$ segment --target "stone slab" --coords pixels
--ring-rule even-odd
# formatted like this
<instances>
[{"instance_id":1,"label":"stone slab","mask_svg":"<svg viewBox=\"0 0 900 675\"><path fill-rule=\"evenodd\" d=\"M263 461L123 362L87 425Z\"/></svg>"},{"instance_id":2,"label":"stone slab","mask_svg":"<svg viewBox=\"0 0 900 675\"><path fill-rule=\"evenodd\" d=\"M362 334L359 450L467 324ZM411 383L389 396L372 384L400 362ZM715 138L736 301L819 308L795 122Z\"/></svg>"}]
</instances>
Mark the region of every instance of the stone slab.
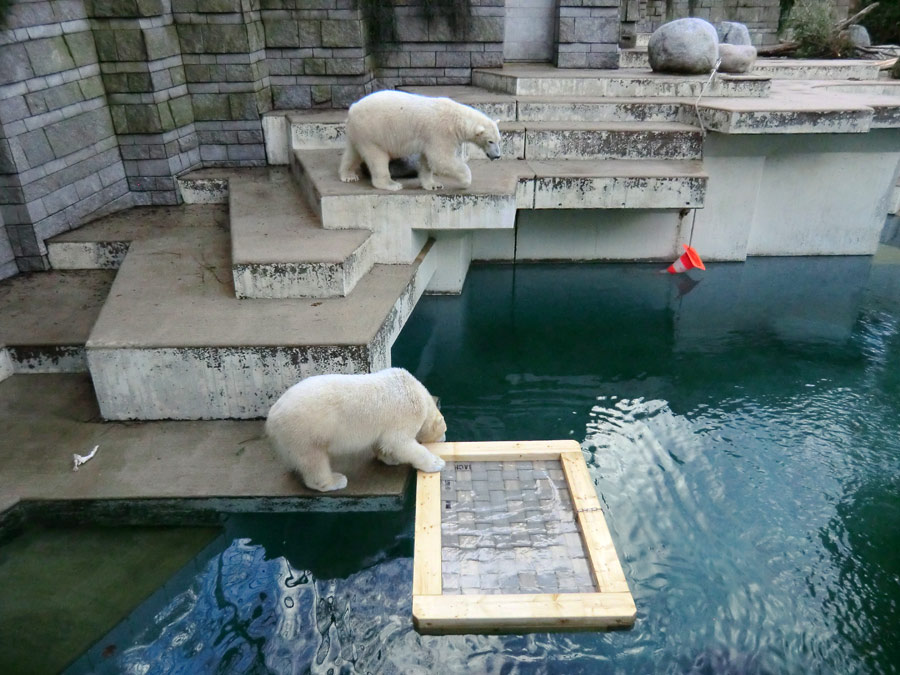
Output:
<instances>
[{"instance_id":1,"label":"stone slab","mask_svg":"<svg viewBox=\"0 0 900 675\"><path fill-rule=\"evenodd\" d=\"M82 372L86 369L84 358L84 346L113 282L114 272L93 269L92 271L56 271L21 274L0 282L0 345L5 346L5 360L14 372Z\"/></svg>"},{"instance_id":2,"label":"stone slab","mask_svg":"<svg viewBox=\"0 0 900 675\"><path fill-rule=\"evenodd\" d=\"M210 209L217 210L220 215L226 212L222 206L186 206L180 218L173 218L170 207L135 207L95 220L76 229L56 236L46 242L51 265L55 269L117 269L124 258L132 241L162 235L178 227L192 227L194 221L207 222Z\"/></svg>"},{"instance_id":3,"label":"stone slab","mask_svg":"<svg viewBox=\"0 0 900 675\"><path fill-rule=\"evenodd\" d=\"M702 208L708 176L703 170L701 160L595 160L591 161L557 160L527 162L536 173L534 209L618 209L622 208L637 209Z\"/></svg>"},{"instance_id":4,"label":"stone slab","mask_svg":"<svg viewBox=\"0 0 900 675\"><path fill-rule=\"evenodd\" d=\"M272 169L264 174L240 175L231 178L229 184L229 215L232 250L231 260L235 291L239 298L262 298L337 297L347 295L363 275L371 269L374 259L371 253L371 233L364 230L324 230L294 185L287 169Z\"/></svg>"},{"instance_id":5,"label":"stone slab","mask_svg":"<svg viewBox=\"0 0 900 675\"><path fill-rule=\"evenodd\" d=\"M530 160L587 159L700 159L702 155L702 136L698 127L672 122L530 122L525 125L525 157Z\"/></svg>"},{"instance_id":6,"label":"stone slab","mask_svg":"<svg viewBox=\"0 0 900 675\"><path fill-rule=\"evenodd\" d=\"M108 419L181 419L248 418L263 416L271 404L287 387L305 376L330 372L366 372L390 365L390 346L434 272L423 254L413 265L375 265L348 297L316 300L241 300L234 297L227 232L213 224L134 243L120 270L106 303L85 347L102 414Z\"/></svg>"},{"instance_id":7,"label":"stone slab","mask_svg":"<svg viewBox=\"0 0 900 675\"><path fill-rule=\"evenodd\" d=\"M309 201L318 212L324 228L343 229L356 226L378 231L403 221L415 230L450 229L513 228L521 181L527 182L532 173L526 163L512 160L474 160L469 164L473 174L472 186L466 190L446 188L434 191L423 190L416 179L401 179L405 189L395 192L374 189L366 178L354 183L343 183L337 178L341 152L332 150L297 151L297 179L305 186L304 191ZM521 198L527 202L527 194Z\"/></svg>"},{"instance_id":8,"label":"stone slab","mask_svg":"<svg viewBox=\"0 0 900 675\"><path fill-rule=\"evenodd\" d=\"M0 384L0 423L4 430L4 443L0 444L0 511L16 505L40 509L52 506L59 515L82 513L89 508L109 522L155 524L180 523L201 511L400 510L410 471L407 467L389 467L373 460L356 467L347 467L349 482L347 489L332 493L312 492L285 468L270 449L260 421L235 421L116 423L102 422L89 376L81 375L15 375ZM86 455L96 444L100 446L94 458L73 472L73 454Z\"/></svg>"},{"instance_id":9,"label":"stone slab","mask_svg":"<svg viewBox=\"0 0 900 675\"><path fill-rule=\"evenodd\" d=\"M472 81L473 85L518 96L554 97L559 96L618 97L698 97L709 79L706 75L670 75L637 70L558 69L546 64L508 64L501 69L473 69ZM767 95L770 84L769 78L756 76L718 75L705 90L705 96L758 97Z\"/></svg>"},{"instance_id":10,"label":"stone slab","mask_svg":"<svg viewBox=\"0 0 900 675\"><path fill-rule=\"evenodd\" d=\"M551 99L539 97L523 96L518 98L518 117L521 122L540 122L563 121L592 122L669 122L678 121L683 103L677 101L667 101L656 98L568 97L555 97Z\"/></svg>"},{"instance_id":11,"label":"stone slab","mask_svg":"<svg viewBox=\"0 0 900 675\"><path fill-rule=\"evenodd\" d=\"M760 58L755 63L751 73L777 79L814 80L878 80L880 69L879 62L861 59L798 59L776 58Z\"/></svg>"},{"instance_id":12,"label":"stone slab","mask_svg":"<svg viewBox=\"0 0 900 675\"><path fill-rule=\"evenodd\" d=\"M226 168L206 168L192 171L177 177L176 183L179 194L183 202L187 204L223 204L228 202L228 178L234 171Z\"/></svg>"}]
</instances>

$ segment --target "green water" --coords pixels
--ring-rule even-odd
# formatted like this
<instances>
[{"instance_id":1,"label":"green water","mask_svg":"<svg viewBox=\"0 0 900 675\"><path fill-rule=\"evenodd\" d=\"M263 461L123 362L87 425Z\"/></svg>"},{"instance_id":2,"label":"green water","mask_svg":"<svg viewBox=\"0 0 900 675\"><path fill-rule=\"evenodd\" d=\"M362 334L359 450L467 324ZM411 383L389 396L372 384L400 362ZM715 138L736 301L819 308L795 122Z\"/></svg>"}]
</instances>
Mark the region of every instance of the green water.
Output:
<instances>
[{"instance_id":1,"label":"green water","mask_svg":"<svg viewBox=\"0 0 900 675\"><path fill-rule=\"evenodd\" d=\"M410 625L412 514L252 516L230 518L219 550L198 561L74 664L69 672L213 673L895 673L900 660L900 266L864 258L756 259L743 264L714 265L696 278L662 276L648 265L473 266L461 297L424 297L394 347L394 363L411 369L441 400L450 440L577 439L582 445L639 611L631 631L492 636L419 636ZM116 646L113 657L101 656L110 643Z\"/></svg>"}]
</instances>

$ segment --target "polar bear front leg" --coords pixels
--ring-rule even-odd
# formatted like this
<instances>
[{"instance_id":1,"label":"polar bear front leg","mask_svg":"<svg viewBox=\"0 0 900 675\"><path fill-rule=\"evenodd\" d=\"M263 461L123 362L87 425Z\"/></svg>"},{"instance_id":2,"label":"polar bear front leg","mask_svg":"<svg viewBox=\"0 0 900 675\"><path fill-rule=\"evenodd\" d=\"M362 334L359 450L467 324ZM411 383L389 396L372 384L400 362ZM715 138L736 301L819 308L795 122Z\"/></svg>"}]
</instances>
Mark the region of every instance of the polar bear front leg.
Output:
<instances>
[{"instance_id":1,"label":"polar bear front leg","mask_svg":"<svg viewBox=\"0 0 900 675\"><path fill-rule=\"evenodd\" d=\"M455 156L443 157L436 161L432 156L428 158L429 164L434 173L450 177L462 187L467 189L471 184L472 180L471 171L465 162Z\"/></svg>"},{"instance_id":2,"label":"polar bear front leg","mask_svg":"<svg viewBox=\"0 0 900 675\"><path fill-rule=\"evenodd\" d=\"M390 175L389 164L390 158L388 154L379 148L372 145L357 148L357 150L367 166L371 176L372 184L375 188L393 191L402 190L402 184L393 180Z\"/></svg>"},{"instance_id":3,"label":"polar bear front leg","mask_svg":"<svg viewBox=\"0 0 900 675\"><path fill-rule=\"evenodd\" d=\"M443 185L435 180L433 172L426 156L422 155L420 158L418 174L422 188L428 190L434 190L443 188Z\"/></svg>"},{"instance_id":4,"label":"polar bear front leg","mask_svg":"<svg viewBox=\"0 0 900 675\"><path fill-rule=\"evenodd\" d=\"M342 182L357 182L360 178L359 171L362 163L362 159L351 142L348 140L342 158L339 170L339 177Z\"/></svg>"},{"instance_id":5,"label":"polar bear front leg","mask_svg":"<svg viewBox=\"0 0 900 675\"><path fill-rule=\"evenodd\" d=\"M413 439L399 435L384 438L379 448L376 452L376 456L383 462L390 465L394 465L407 463L419 470L430 473L440 471L445 465L445 461L431 453L428 449Z\"/></svg>"}]
</instances>

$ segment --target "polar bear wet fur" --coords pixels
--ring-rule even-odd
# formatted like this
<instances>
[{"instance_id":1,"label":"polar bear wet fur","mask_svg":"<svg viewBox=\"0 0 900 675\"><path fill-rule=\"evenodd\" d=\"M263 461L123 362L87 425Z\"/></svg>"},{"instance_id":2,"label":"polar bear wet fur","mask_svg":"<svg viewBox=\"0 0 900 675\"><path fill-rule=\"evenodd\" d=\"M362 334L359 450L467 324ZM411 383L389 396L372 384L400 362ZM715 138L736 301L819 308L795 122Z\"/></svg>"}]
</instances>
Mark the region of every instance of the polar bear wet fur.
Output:
<instances>
[{"instance_id":1,"label":"polar bear wet fur","mask_svg":"<svg viewBox=\"0 0 900 675\"><path fill-rule=\"evenodd\" d=\"M403 186L390 178L389 160L419 155L419 176L423 189L434 190L444 186L435 180L435 175L447 176L464 187L471 185L471 170L458 156L462 143L470 142L480 147L490 159L498 159L500 155L500 136L497 123L478 110L447 98L422 96L394 90L385 90L368 95L350 106L346 128L347 142L339 170L340 179L345 182L358 181L361 163L367 164L374 188L398 191Z\"/></svg>"},{"instance_id":2,"label":"polar bear wet fur","mask_svg":"<svg viewBox=\"0 0 900 675\"><path fill-rule=\"evenodd\" d=\"M307 487L321 491L339 490L347 486L347 476L332 471L330 458L349 454L360 460L372 455L389 465L408 463L417 469L427 472L441 471L445 463L421 444L443 440L446 430L444 419L424 385L404 369L392 368L370 374L350 375L333 374L309 377L292 386L273 404L264 428L276 452L286 464L299 473Z\"/></svg>"}]
</instances>

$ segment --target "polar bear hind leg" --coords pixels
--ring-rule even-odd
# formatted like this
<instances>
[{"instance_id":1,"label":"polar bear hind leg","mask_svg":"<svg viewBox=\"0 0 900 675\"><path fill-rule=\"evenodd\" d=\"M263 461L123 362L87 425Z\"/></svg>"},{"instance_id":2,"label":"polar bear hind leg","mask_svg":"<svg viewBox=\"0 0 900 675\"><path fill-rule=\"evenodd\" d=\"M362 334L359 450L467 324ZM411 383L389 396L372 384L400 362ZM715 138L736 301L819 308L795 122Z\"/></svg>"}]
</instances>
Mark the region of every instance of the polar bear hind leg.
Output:
<instances>
[{"instance_id":1,"label":"polar bear hind leg","mask_svg":"<svg viewBox=\"0 0 900 675\"><path fill-rule=\"evenodd\" d=\"M384 438L376 453L376 458L389 465L408 464L419 470L430 473L440 471L445 465L445 461L431 453L428 449L413 439L399 435L393 435Z\"/></svg>"},{"instance_id":2,"label":"polar bear hind leg","mask_svg":"<svg viewBox=\"0 0 900 675\"><path fill-rule=\"evenodd\" d=\"M391 179L389 167L390 157L388 153L374 145L369 144L363 146L357 147L357 151L366 165L371 176L372 184L375 188L393 191L402 190L402 184Z\"/></svg>"},{"instance_id":3,"label":"polar bear hind leg","mask_svg":"<svg viewBox=\"0 0 900 675\"><path fill-rule=\"evenodd\" d=\"M345 488L348 481L346 476L332 471L328 455L325 449L312 446L308 446L301 452L293 455L294 467L301 476L305 485L311 489L324 492L338 490Z\"/></svg>"},{"instance_id":4,"label":"polar bear hind leg","mask_svg":"<svg viewBox=\"0 0 900 675\"><path fill-rule=\"evenodd\" d=\"M359 172L362 164L362 159L352 143L348 140L343 154L339 170L339 177L342 182L357 182L360 178Z\"/></svg>"}]
</instances>

